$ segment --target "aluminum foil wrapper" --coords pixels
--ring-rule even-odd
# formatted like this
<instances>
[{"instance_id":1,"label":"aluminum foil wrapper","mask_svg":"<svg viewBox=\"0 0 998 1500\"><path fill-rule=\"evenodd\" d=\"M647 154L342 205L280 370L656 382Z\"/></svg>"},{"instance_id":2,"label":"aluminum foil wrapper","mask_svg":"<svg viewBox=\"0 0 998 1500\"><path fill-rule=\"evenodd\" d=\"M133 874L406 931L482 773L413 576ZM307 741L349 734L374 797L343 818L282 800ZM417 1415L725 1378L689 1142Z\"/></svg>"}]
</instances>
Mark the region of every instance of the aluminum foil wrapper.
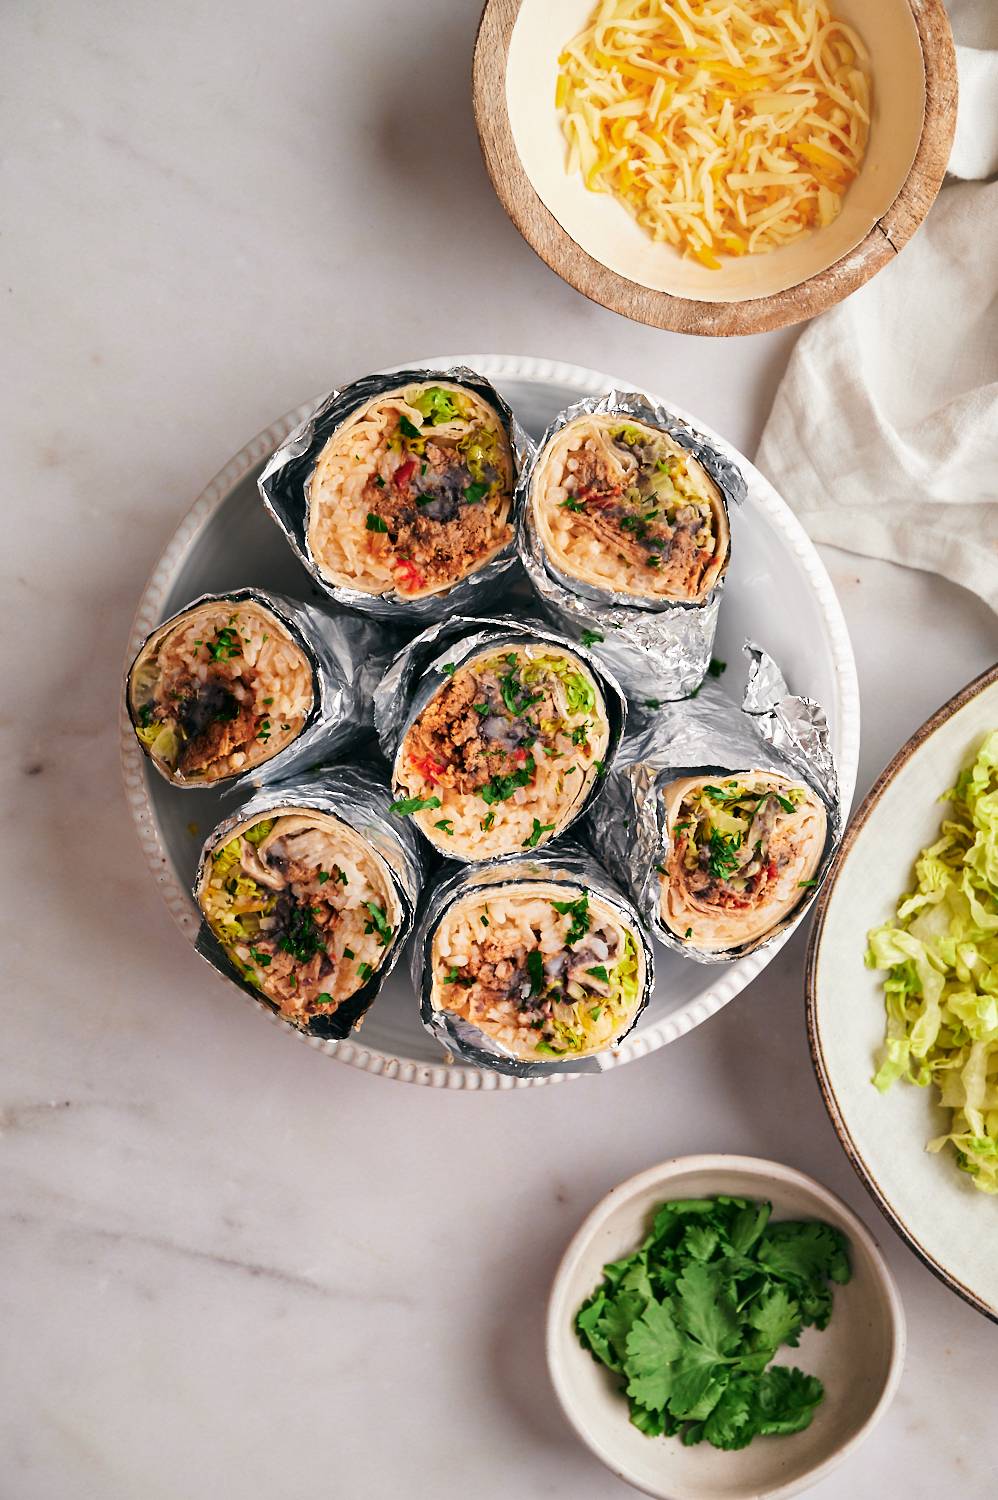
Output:
<instances>
[{"instance_id":1,"label":"aluminum foil wrapper","mask_svg":"<svg viewBox=\"0 0 998 1500\"><path fill-rule=\"evenodd\" d=\"M508 585L510 569L519 572L515 536L517 477L534 446L511 409L489 381L466 366L441 369L416 368L365 376L345 387L332 390L275 451L260 476L258 486L263 503L316 583L339 603L374 617L417 624L443 619L455 611L486 606ZM325 580L312 557L307 540L308 511L307 484L322 448L336 429L360 406L384 393L417 381L445 380L469 388L495 408L506 429L512 447L514 497L510 515L515 534L509 545L482 567L443 593L412 600L402 599L395 590L377 596Z\"/></svg>"},{"instance_id":2,"label":"aluminum foil wrapper","mask_svg":"<svg viewBox=\"0 0 998 1500\"><path fill-rule=\"evenodd\" d=\"M456 617L427 628L400 651L378 685L374 697L375 727L383 752L392 766L394 786L401 745L412 724L452 674L443 672L444 665L458 667L484 648L540 643L568 648L588 665L602 691L607 710L609 733L603 774L595 779L588 797L565 827L566 831L591 805L601 792L621 740L627 717L627 701L616 679L589 650L538 621L500 616L488 618Z\"/></svg>"},{"instance_id":3,"label":"aluminum foil wrapper","mask_svg":"<svg viewBox=\"0 0 998 1500\"><path fill-rule=\"evenodd\" d=\"M843 832L843 808L824 709L811 698L790 694L778 665L761 647L746 641L743 649L750 665L741 709L712 680L695 697L668 705L624 740L607 780L605 793L587 817L583 835L613 875L630 893L645 920L662 944L686 957L710 964L730 961L773 944L780 935L799 921L820 889ZM731 772L752 768L797 776L820 797L827 811L826 843L812 886L802 893L800 903L770 931L741 946L721 952L703 951L679 940L662 921L659 912L659 867L670 852L662 787L681 776Z\"/></svg>"},{"instance_id":4,"label":"aluminum foil wrapper","mask_svg":"<svg viewBox=\"0 0 998 1500\"><path fill-rule=\"evenodd\" d=\"M303 1033L317 1038L341 1040L359 1024L398 961L413 925L426 869L417 835L389 813L390 794L382 771L342 765L315 769L310 774L254 792L211 832L202 849L193 887L195 902L205 867L215 850L229 841L236 827L249 818L281 813L292 807L309 807L335 816L364 838L386 862L402 913L398 933L384 959L369 981L330 1015L314 1017ZM247 982L229 959L204 918L194 948L217 971L267 1009L277 1009L262 992Z\"/></svg>"},{"instance_id":5,"label":"aluminum foil wrapper","mask_svg":"<svg viewBox=\"0 0 998 1500\"><path fill-rule=\"evenodd\" d=\"M521 472L518 499L520 556L548 620L574 639L597 637L591 647L637 702L651 697L665 702L684 698L701 684L710 662L724 575L702 601L638 602L632 596L588 585L561 573L548 557L535 525L528 497L547 445L568 422L587 413L621 413L663 430L695 456L722 494L726 510L744 500L747 488L740 470L702 435L664 408L639 393L613 390L601 396L581 400L557 415Z\"/></svg>"},{"instance_id":6,"label":"aluminum foil wrapper","mask_svg":"<svg viewBox=\"0 0 998 1500\"><path fill-rule=\"evenodd\" d=\"M271 591L248 587L234 591L201 595L151 632L136 655L136 663L150 642L167 631L178 618L201 605L218 601L255 602L275 613L311 664L313 683L313 706L299 734L284 748L259 765L217 780L187 785L171 781L179 790L227 789L239 784L262 787L343 752L373 728L373 694L398 644L398 634L353 614L304 603ZM134 662L126 679L126 704L130 704L130 686Z\"/></svg>"},{"instance_id":7,"label":"aluminum foil wrapper","mask_svg":"<svg viewBox=\"0 0 998 1500\"><path fill-rule=\"evenodd\" d=\"M459 869L427 893L419 915L410 961L412 981L419 1001L422 1024L455 1058L521 1079L560 1073L599 1073L612 1065L614 1047L605 1052L571 1061L564 1059L531 1062L519 1058L461 1016L433 1009L431 949L435 930L452 904L471 890L488 889L498 892L532 882L566 879L605 900L632 924L645 957L646 984L631 1024L617 1040L630 1033L649 1000L654 986L654 956L646 928L630 899L615 885L597 859L571 840L561 841L529 857L512 855L472 869Z\"/></svg>"}]
</instances>

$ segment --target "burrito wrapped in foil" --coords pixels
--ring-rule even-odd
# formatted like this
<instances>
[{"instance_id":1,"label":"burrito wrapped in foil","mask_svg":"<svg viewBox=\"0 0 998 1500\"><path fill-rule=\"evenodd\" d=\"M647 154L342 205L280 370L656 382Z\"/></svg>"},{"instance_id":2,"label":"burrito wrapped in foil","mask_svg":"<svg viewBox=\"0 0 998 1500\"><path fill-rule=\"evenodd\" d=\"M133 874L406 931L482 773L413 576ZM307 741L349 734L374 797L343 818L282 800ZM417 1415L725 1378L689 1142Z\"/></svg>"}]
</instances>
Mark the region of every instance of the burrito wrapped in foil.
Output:
<instances>
[{"instance_id":1,"label":"burrito wrapped in foil","mask_svg":"<svg viewBox=\"0 0 998 1500\"><path fill-rule=\"evenodd\" d=\"M609 1065L613 1049L634 1026L652 991L653 959L650 943L635 909L594 858L567 842L539 854L501 859L486 868L457 871L432 891L419 917L410 967L424 1025L457 1058L518 1077L601 1070Z\"/></svg>"},{"instance_id":2,"label":"burrito wrapped in foil","mask_svg":"<svg viewBox=\"0 0 998 1500\"><path fill-rule=\"evenodd\" d=\"M181 788L216 786L242 779L259 786L341 752L371 728L373 692L398 639L374 623L334 608L307 605L270 591L246 588L222 594L204 595L157 627L146 639L127 673L125 695L128 713L138 741L159 773Z\"/></svg>"},{"instance_id":3,"label":"burrito wrapped in foil","mask_svg":"<svg viewBox=\"0 0 998 1500\"><path fill-rule=\"evenodd\" d=\"M663 944L700 962L711 963L741 957L772 941L800 918L822 882L842 833L842 806L824 711L811 698L791 696L775 662L756 645L745 643L751 669L741 709L710 681L694 699L668 705L623 742L602 798L588 817L585 835L615 877L628 889L641 913Z\"/></svg>"},{"instance_id":4,"label":"burrito wrapped in foil","mask_svg":"<svg viewBox=\"0 0 998 1500\"><path fill-rule=\"evenodd\" d=\"M255 793L213 831L203 847L193 891L204 919L196 947L212 966L295 1028L317 1038L342 1039L357 1026L396 963L411 929L425 869L415 833L390 816L387 784L376 771L336 765Z\"/></svg>"},{"instance_id":5,"label":"burrito wrapped in foil","mask_svg":"<svg viewBox=\"0 0 998 1500\"><path fill-rule=\"evenodd\" d=\"M616 752L626 717L626 702L615 680L586 651L541 625L505 617L480 619L460 617L428 628L399 653L375 693L375 723L383 751L393 766L394 813L408 820L444 855L463 862L476 862L540 847L560 835L593 802Z\"/></svg>"},{"instance_id":6,"label":"burrito wrapped in foil","mask_svg":"<svg viewBox=\"0 0 998 1500\"><path fill-rule=\"evenodd\" d=\"M739 469L700 434L645 395L617 390L573 404L555 418L522 473L519 488L519 544L522 560L547 616L557 628L590 646L635 699L675 700L690 694L703 679L709 665L725 571L730 557L729 506L743 501L747 488Z\"/></svg>"},{"instance_id":7,"label":"burrito wrapped in foil","mask_svg":"<svg viewBox=\"0 0 998 1500\"><path fill-rule=\"evenodd\" d=\"M341 390L333 390L275 452L258 480L262 499L303 563L324 590L342 604L381 618L426 623L484 603L508 581L505 576L516 564L514 496L518 473L531 448L530 440L492 384L464 366L441 371L413 369L363 377Z\"/></svg>"}]
</instances>

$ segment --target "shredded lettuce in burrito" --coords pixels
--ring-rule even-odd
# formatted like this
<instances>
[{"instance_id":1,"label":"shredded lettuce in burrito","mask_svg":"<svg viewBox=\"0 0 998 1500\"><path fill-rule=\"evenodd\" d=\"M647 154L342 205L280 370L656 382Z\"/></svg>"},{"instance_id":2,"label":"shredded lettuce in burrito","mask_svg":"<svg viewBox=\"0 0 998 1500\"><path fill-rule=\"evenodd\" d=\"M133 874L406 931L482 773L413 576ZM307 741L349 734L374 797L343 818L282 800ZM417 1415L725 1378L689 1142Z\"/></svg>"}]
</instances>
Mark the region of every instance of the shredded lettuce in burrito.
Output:
<instances>
[{"instance_id":1,"label":"shredded lettuce in burrito","mask_svg":"<svg viewBox=\"0 0 998 1500\"><path fill-rule=\"evenodd\" d=\"M664 787L670 848L660 872L662 919L678 937L705 951L720 951L749 942L768 931L803 901L813 887L826 836L826 811L809 787L772 772L748 771L735 774L681 779Z\"/></svg>"},{"instance_id":2,"label":"shredded lettuce in burrito","mask_svg":"<svg viewBox=\"0 0 998 1500\"><path fill-rule=\"evenodd\" d=\"M585 802L602 767L610 732L602 692L583 660L567 650L537 644L487 651L456 668L443 667L449 679L415 719L402 741L396 767L396 816L413 816L422 833L444 853L467 859L481 859L541 846L563 829Z\"/></svg>"},{"instance_id":3,"label":"shredded lettuce in burrito","mask_svg":"<svg viewBox=\"0 0 998 1500\"><path fill-rule=\"evenodd\" d=\"M303 1028L317 1015L328 1015L366 984L390 952L400 924L400 906L388 871L379 853L349 826L330 814L304 808L249 821L207 859L197 895L204 917L235 967L286 1019Z\"/></svg>"},{"instance_id":4,"label":"shredded lettuce in burrito","mask_svg":"<svg viewBox=\"0 0 998 1500\"><path fill-rule=\"evenodd\" d=\"M900 898L895 919L870 931L866 962L870 967L890 971L884 983L887 1018L884 1054L873 1083L883 1091L900 1078L923 1087L937 1086L940 1104L951 1112L949 1131L927 1143L930 1152L953 1146L956 1163L982 1192L998 1193L998 730L989 733L974 761L961 772L954 787L939 800L951 803L951 815L942 821L939 839L921 851L914 868L914 888Z\"/></svg>"},{"instance_id":5,"label":"shredded lettuce in burrito","mask_svg":"<svg viewBox=\"0 0 998 1500\"><path fill-rule=\"evenodd\" d=\"M373 595L396 591L400 599L413 599L441 592L480 567L510 542L513 470L512 449L499 413L475 391L448 383L417 383L378 396L362 405L334 431L320 453L308 484L308 545L320 573L331 582Z\"/></svg>"},{"instance_id":6,"label":"shredded lettuce in burrito","mask_svg":"<svg viewBox=\"0 0 998 1500\"><path fill-rule=\"evenodd\" d=\"M638 421L604 413L582 414L560 429L539 459L532 484L530 504L547 556L564 576L614 591L657 599L701 600L716 583L727 563L729 542L727 518L721 493L695 456L665 432Z\"/></svg>"},{"instance_id":7,"label":"shredded lettuce in burrito","mask_svg":"<svg viewBox=\"0 0 998 1500\"><path fill-rule=\"evenodd\" d=\"M448 1011L466 1020L518 1058L532 1061L589 1055L610 1046L628 1030L641 1001L646 981L641 943L620 914L599 897L568 883L529 882L520 887L474 889L455 902L442 919L432 939L433 1008Z\"/></svg>"}]
</instances>

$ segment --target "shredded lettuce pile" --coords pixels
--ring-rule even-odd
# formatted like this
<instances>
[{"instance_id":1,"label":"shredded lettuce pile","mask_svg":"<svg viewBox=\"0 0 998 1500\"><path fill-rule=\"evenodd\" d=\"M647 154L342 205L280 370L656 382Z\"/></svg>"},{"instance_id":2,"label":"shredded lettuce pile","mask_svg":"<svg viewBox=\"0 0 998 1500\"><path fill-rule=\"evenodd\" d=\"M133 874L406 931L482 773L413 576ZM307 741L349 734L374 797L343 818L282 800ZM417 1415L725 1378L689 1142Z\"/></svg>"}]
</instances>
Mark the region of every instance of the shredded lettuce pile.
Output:
<instances>
[{"instance_id":1,"label":"shredded lettuce pile","mask_svg":"<svg viewBox=\"0 0 998 1500\"><path fill-rule=\"evenodd\" d=\"M939 840L922 851L915 865L916 889L900 898L896 919L868 933L867 966L890 971L884 985L887 1016L885 1054L873 1081L882 1092L900 1077L920 1086L937 1085L943 1107L953 1112L949 1131L928 1143L930 1152L952 1143L958 1165L983 1192L998 1193L998 732L990 732L973 763L961 772L954 787L939 800L952 804L952 816L942 822Z\"/></svg>"}]
</instances>

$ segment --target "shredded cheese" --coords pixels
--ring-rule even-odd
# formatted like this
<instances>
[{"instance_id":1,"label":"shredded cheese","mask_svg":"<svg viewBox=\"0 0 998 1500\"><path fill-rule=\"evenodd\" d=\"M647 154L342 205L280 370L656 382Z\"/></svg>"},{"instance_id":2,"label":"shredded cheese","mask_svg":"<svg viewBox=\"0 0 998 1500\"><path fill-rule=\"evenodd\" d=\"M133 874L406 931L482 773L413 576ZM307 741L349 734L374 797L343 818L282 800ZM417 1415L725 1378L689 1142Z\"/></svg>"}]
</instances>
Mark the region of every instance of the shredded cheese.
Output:
<instances>
[{"instance_id":1,"label":"shredded cheese","mask_svg":"<svg viewBox=\"0 0 998 1500\"><path fill-rule=\"evenodd\" d=\"M871 83L868 52L855 30L832 17L825 0L601 0L585 29L561 53L555 100L568 146L567 171L580 173L589 190L616 195L653 239L666 241L711 269L720 269L721 257L770 252L838 216L845 192L862 164L869 130Z\"/></svg>"}]
</instances>

